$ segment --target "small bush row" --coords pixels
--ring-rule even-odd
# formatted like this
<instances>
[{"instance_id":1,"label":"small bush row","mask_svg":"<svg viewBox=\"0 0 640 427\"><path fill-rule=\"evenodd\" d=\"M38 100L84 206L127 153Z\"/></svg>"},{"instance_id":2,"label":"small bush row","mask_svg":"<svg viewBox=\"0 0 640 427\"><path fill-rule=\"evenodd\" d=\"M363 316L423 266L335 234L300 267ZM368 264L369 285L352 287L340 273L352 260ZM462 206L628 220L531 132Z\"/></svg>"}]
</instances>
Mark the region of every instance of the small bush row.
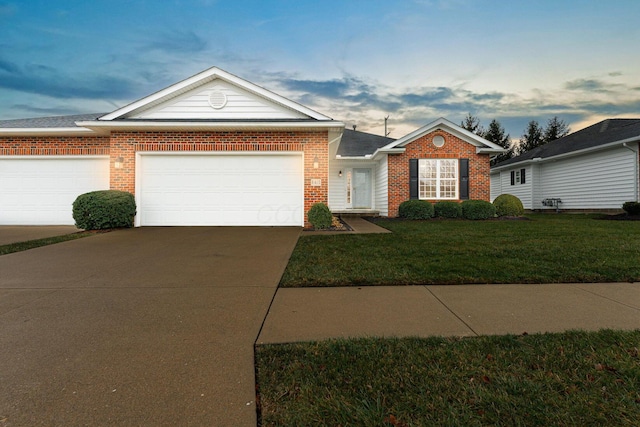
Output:
<instances>
[{"instance_id":1,"label":"small bush row","mask_svg":"<svg viewBox=\"0 0 640 427\"><path fill-rule=\"evenodd\" d=\"M408 219L419 220L429 219L433 217L446 218L462 218L472 220L479 220L492 218L496 216L521 216L525 212L522 203L516 196L505 194L496 198L493 203L482 200L467 200L460 203L452 201L441 201L434 204L424 200L409 200L400 204L399 209L399 217Z\"/></svg>"},{"instance_id":2,"label":"small bush row","mask_svg":"<svg viewBox=\"0 0 640 427\"><path fill-rule=\"evenodd\" d=\"M636 202L630 201L629 202L625 202L622 207L625 212L629 215L640 215L640 202Z\"/></svg>"}]
</instances>

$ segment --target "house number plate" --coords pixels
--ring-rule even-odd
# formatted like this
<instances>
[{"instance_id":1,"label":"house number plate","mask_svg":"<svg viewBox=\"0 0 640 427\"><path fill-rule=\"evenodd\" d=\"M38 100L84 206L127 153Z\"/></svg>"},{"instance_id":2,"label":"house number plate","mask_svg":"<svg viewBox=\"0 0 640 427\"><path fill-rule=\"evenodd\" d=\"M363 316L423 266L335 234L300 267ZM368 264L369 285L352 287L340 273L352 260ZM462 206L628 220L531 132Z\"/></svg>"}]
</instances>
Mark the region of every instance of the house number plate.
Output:
<instances>
[{"instance_id":1,"label":"house number plate","mask_svg":"<svg viewBox=\"0 0 640 427\"><path fill-rule=\"evenodd\" d=\"M311 179L311 186L318 187L322 186L321 185L321 179Z\"/></svg>"}]
</instances>

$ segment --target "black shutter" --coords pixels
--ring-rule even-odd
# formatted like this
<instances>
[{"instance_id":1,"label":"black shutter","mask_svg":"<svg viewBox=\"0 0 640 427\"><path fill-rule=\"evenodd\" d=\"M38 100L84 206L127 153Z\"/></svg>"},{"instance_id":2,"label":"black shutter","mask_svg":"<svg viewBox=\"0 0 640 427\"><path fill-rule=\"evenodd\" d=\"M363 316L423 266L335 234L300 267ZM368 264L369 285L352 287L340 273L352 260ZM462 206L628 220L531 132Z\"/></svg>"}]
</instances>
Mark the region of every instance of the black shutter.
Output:
<instances>
[{"instance_id":1,"label":"black shutter","mask_svg":"<svg viewBox=\"0 0 640 427\"><path fill-rule=\"evenodd\" d=\"M410 159L410 195L410 199L418 199L418 159Z\"/></svg>"},{"instance_id":2,"label":"black shutter","mask_svg":"<svg viewBox=\"0 0 640 427\"><path fill-rule=\"evenodd\" d=\"M460 184L460 193L459 195L461 200L469 200L469 159L459 159Z\"/></svg>"},{"instance_id":3,"label":"black shutter","mask_svg":"<svg viewBox=\"0 0 640 427\"><path fill-rule=\"evenodd\" d=\"M511 171L511 184L512 186L515 185L515 171Z\"/></svg>"},{"instance_id":4,"label":"black shutter","mask_svg":"<svg viewBox=\"0 0 640 427\"><path fill-rule=\"evenodd\" d=\"M521 179L520 183L523 184L525 184L525 173L526 169L521 169Z\"/></svg>"}]
</instances>

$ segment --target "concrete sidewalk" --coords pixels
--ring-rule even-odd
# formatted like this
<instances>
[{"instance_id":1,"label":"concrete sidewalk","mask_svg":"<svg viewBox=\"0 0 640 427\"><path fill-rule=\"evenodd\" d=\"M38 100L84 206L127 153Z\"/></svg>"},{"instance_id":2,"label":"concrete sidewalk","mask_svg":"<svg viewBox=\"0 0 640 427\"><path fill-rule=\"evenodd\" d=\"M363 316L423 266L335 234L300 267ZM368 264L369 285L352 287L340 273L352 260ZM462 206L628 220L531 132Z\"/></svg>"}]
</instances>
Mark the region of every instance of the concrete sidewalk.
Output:
<instances>
[{"instance_id":1,"label":"concrete sidewalk","mask_svg":"<svg viewBox=\"0 0 640 427\"><path fill-rule=\"evenodd\" d=\"M601 284L487 285L304 288L279 288L257 341L258 344L318 340L331 338L375 336L390 337L417 336L463 336L557 332L574 329L597 330L604 328L623 329L640 329L640 283L608 283Z\"/></svg>"}]
</instances>

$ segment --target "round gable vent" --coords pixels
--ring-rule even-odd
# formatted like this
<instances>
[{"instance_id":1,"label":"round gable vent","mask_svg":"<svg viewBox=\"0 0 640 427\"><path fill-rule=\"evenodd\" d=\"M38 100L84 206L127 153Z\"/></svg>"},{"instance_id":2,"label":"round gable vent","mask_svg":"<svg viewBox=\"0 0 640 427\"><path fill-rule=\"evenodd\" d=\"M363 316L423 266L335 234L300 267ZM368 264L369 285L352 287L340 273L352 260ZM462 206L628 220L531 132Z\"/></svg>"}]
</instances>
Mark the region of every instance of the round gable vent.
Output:
<instances>
[{"instance_id":1,"label":"round gable vent","mask_svg":"<svg viewBox=\"0 0 640 427\"><path fill-rule=\"evenodd\" d=\"M212 108L217 109L222 109L227 103L227 96L219 90L215 90L210 93L208 101Z\"/></svg>"},{"instance_id":2,"label":"round gable vent","mask_svg":"<svg viewBox=\"0 0 640 427\"><path fill-rule=\"evenodd\" d=\"M433 144L437 147L441 147L444 145L445 141L444 137L440 135L435 135L432 140Z\"/></svg>"}]
</instances>

